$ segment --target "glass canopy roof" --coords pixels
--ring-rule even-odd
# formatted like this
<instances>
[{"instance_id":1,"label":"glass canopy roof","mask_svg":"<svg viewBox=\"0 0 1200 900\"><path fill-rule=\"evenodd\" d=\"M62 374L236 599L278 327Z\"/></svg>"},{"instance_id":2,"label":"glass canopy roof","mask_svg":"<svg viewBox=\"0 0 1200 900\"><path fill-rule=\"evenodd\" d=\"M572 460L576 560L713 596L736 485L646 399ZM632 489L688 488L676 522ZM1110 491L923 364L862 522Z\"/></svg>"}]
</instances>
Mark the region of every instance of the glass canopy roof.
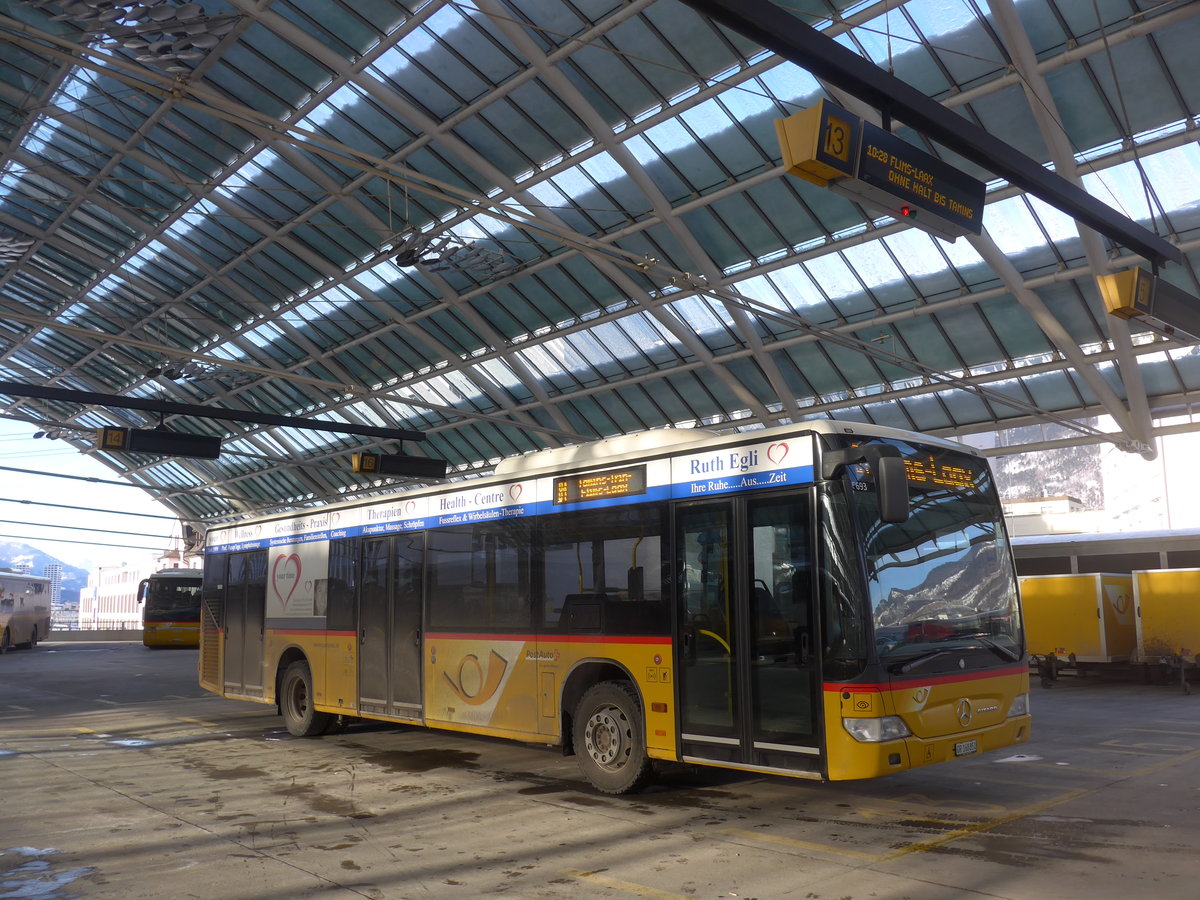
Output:
<instances>
[{"instance_id":1,"label":"glass canopy roof","mask_svg":"<svg viewBox=\"0 0 1200 900\"><path fill-rule=\"evenodd\" d=\"M224 437L220 460L168 459L95 451L96 427L156 427L159 415L128 408L4 393L4 416L58 430L192 522L207 523L397 488L351 472L352 452L402 452L448 459L452 479L488 472L504 456L662 427L749 430L821 416L866 421L963 438L1030 423L1050 423L1077 442L1107 440L1137 451L1153 443L1155 419L1188 412L1200 383L1200 356L1191 342L1106 315L1094 276L1146 262L1052 207L894 120L896 135L988 184L982 235L947 241L783 171L774 122L826 98L878 124L879 112L676 0L395 0L30 1L0 10L0 381L425 433L421 443L167 414L167 428ZM852 3L805 0L785 6L797 17L1182 249L1185 262L1162 267L1161 276L1195 296L1200 255L1200 4L1151 0L919 0ZM1101 435L1094 417L1110 416L1118 430Z\"/></svg>"}]
</instances>

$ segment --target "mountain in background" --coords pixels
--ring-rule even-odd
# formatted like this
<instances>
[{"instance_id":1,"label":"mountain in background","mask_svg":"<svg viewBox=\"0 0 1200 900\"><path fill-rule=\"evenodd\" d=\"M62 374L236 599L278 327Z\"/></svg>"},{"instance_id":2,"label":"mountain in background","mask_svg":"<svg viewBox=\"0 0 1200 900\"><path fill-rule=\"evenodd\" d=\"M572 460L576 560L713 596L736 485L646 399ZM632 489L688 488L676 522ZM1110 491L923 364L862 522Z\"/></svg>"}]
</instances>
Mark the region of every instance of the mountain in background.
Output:
<instances>
[{"instance_id":1,"label":"mountain in background","mask_svg":"<svg viewBox=\"0 0 1200 900\"><path fill-rule=\"evenodd\" d=\"M86 586L89 573L87 569L70 565L59 559L26 544L17 542L0 542L0 568L13 568L26 564L31 565L30 574L42 576L47 565L58 564L63 568L61 599L63 603L78 603L80 590Z\"/></svg>"}]
</instances>

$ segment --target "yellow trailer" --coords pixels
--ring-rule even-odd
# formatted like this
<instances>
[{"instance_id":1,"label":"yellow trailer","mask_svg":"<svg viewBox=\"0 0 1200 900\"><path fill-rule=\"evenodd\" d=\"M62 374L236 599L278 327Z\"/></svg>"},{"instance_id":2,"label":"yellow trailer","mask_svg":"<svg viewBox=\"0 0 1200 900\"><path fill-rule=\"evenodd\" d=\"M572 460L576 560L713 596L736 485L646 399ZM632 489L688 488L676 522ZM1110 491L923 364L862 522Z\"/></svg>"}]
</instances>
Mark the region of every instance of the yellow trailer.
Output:
<instances>
[{"instance_id":1,"label":"yellow trailer","mask_svg":"<svg viewBox=\"0 0 1200 900\"><path fill-rule=\"evenodd\" d=\"M1020 578L1021 603L1030 656L1055 657L1080 663L1108 663L1128 661L1136 650L1138 634L1135 623L1132 576L1117 574L1066 574L1061 575L1027 576Z\"/></svg>"},{"instance_id":2,"label":"yellow trailer","mask_svg":"<svg viewBox=\"0 0 1200 900\"><path fill-rule=\"evenodd\" d=\"M1200 568L1137 571L1133 572L1137 633L1136 661L1144 663L1168 662L1175 658L1192 661L1200 651Z\"/></svg>"}]
</instances>

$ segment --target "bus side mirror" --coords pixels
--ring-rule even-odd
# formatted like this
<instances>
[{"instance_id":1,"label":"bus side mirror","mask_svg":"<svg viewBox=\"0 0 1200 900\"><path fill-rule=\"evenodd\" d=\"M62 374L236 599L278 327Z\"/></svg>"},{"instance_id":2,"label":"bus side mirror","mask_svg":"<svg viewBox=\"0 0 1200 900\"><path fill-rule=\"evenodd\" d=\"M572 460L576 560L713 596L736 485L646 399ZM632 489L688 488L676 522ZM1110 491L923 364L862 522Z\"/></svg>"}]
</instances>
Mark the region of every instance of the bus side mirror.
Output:
<instances>
[{"instance_id":1,"label":"bus side mirror","mask_svg":"<svg viewBox=\"0 0 1200 900\"><path fill-rule=\"evenodd\" d=\"M829 451L824 454L822 465L822 473L825 478L835 478L845 466L863 462L870 466L874 477L882 521L889 523L903 523L909 518L909 501L907 477L903 458L896 447L884 443Z\"/></svg>"},{"instance_id":2,"label":"bus side mirror","mask_svg":"<svg viewBox=\"0 0 1200 900\"><path fill-rule=\"evenodd\" d=\"M882 521L889 523L904 523L909 517L910 507L907 477L903 459L897 456L883 456L873 462L881 517Z\"/></svg>"}]
</instances>

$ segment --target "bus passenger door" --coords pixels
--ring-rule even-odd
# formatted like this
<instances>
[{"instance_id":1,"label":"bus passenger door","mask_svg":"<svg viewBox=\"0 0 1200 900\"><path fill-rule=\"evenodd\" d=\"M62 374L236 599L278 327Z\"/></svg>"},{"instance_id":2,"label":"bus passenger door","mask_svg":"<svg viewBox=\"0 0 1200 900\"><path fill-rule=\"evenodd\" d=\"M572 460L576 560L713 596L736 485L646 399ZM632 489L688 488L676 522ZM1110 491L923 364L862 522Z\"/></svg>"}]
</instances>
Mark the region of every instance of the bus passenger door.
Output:
<instances>
[{"instance_id":1,"label":"bus passenger door","mask_svg":"<svg viewBox=\"0 0 1200 900\"><path fill-rule=\"evenodd\" d=\"M262 551L252 551L230 555L226 593L225 620L226 638L224 664L224 692L259 697L263 696L263 647L264 637L267 555Z\"/></svg>"},{"instance_id":2,"label":"bus passenger door","mask_svg":"<svg viewBox=\"0 0 1200 900\"><path fill-rule=\"evenodd\" d=\"M423 534L400 534L392 536L367 538L363 540L358 612L359 712L418 719L421 713L420 656L421 617L421 573L423 549Z\"/></svg>"},{"instance_id":3,"label":"bus passenger door","mask_svg":"<svg viewBox=\"0 0 1200 900\"><path fill-rule=\"evenodd\" d=\"M678 682L681 693L681 752L684 759L732 763L791 772L820 773L820 684L818 643L811 585L812 533L810 492L748 497L681 507L677 516L676 550L680 584L681 641Z\"/></svg>"}]
</instances>

